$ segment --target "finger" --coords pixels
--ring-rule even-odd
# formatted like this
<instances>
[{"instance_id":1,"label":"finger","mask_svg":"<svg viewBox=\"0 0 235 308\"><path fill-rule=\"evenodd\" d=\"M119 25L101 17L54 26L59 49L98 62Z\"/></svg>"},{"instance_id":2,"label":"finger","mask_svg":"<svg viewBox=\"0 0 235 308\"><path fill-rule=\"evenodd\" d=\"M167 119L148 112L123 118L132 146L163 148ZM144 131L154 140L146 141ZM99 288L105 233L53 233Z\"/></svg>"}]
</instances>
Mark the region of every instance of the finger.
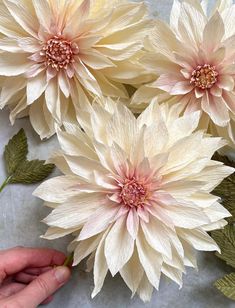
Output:
<instances>
[{"instance_id":1,"label":"finger","mask_svg":"<svg viewBox=\"0 0 235 308\"><path fill-rule=\"evenodd\" d=\"M63 253L57 251L52 249L46 249L42 248L38 249L17 247L19 248L15 248L8 250L6 250L0 253L0 283L8 276L12 275L21 271L26 268L33 267L44 267L54 265L62 265L66 257Z\"/></svg>"},{"instance_id":2,"label":"finger","mask_svg":"<svg viewBox=\"0 0 235 308\"><path fill-rule=\"evenodd\" d=\"M12 283L3 287L1 287L0 292L0 298L4 297L8 297L14 295L16 293L17 293L26 287L26 285L24 284L18 283L14 282L16 283Z\"/></svg>"},{"instance_id":3,"label":"finger","mask_svg":"<svg viewBox=\"0 0 235 308\"><path fill-rule=\"evenodd\" d=\"M28 268L23 271L25 273L31 275L37 275L37 276L42 274L52 269L54 267L50 266L46 266L48 267L36 268Z\"/></svg>"},{"instance_id":4,"label":"finger","mask_svg":"<svg viewBox=\"0 0 235 308\"><path fill-rule=\"evenodd\" d=\"M32 308L36 307L43 302L57 290L65 284L68 280L70 276L70 270L66 267L62 266L51 270L39 276L21 291L11 299L16 301L23 307ZM28 302L30 298L30 303Z\"/></svg>"},{"instance_id":5,"label":"finger","mask_svg":"<svg viewBox=\"0 0 235 308\"><path fill-rule=\"evenodd\" d=\"M32 281L38 277L37 275L30 275L22 272L20 273L15 275L14 277L14 281L21 283L28 284L32 282Z\"/></svg>"},{"instance_id":6,"label":"finger","mask_svg":"<svg viewBox=\"0 0 235 308\"><path fill-rule=\"evenodd\" d=\"M54 298L55 297L51 296L49 297L44 301L40 304L42 305L46 305L50 303Z\"/></svg>"}]
</instances>

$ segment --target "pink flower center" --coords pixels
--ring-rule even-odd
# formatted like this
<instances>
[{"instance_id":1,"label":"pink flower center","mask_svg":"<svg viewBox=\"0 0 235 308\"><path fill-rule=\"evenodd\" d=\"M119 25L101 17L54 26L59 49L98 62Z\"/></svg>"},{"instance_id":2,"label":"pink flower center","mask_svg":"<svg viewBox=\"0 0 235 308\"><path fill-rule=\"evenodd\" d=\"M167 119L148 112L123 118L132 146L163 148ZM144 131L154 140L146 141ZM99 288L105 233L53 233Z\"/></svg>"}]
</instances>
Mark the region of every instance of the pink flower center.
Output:
<instances>
[{"instance_id":1,"label":"pink flower center","mask_svg":"<svg viewBox=\"0 0 235 308\"><path fill-rule=\"evenodd\" d=\"M195 86L200 88L204 90L207 89L211 88L217 81L218 73L216 70L215 66L212 66L208 64L204 64L203 66L201 65L197 66L197 67L192 73L190 83L195 85Z\"/></svg>"},{"instance_id":2,"label":"pink flower center","mask_svg":"<svg viewBox=\"0 0 235 308\"><path fill-rule=\"evenodd\" d=\"M133 177L132 179L126 179L122 187L122 189L120 195L121 198L124 204L132 208L135 207L139 207L143 206L147 196L147 190L144 186L144 185L140 183Z\"/></svg>"},{"instance_id":3,"label":"pink flower center","mask_svg":"<svg viewBox=\"0 0 235 308\"><path fill-rule=\"evenodd\" d=\"M54 38L49 39L43 47L42 50L41 55L45 57L45 61L46 65L56 69L58 71L61 69L67 69L68 65L74 62L74 55L78 53L79 49L77 45L77 44L57 36L52 37Z\"/></svg>"}]
</instances>

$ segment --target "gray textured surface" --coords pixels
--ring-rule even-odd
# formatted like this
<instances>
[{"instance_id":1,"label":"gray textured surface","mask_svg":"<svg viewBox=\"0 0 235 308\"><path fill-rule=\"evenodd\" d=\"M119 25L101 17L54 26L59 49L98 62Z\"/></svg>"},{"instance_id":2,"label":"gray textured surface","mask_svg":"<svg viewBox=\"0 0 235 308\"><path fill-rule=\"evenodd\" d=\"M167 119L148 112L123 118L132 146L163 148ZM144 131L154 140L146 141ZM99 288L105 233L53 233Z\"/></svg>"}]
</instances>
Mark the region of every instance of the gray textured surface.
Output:
<instances>
[{"instance_id":1,"label":"gray textured surface","mask_svg":"<svg viewBox=\"0 0 235 308\"><path fill-rule=\"evenodd\" d=\"M88 308L93 307L99 308L103 307L118 308L132 307L161 308L207 308L214 307L218 308L231 307L235 307L235 304L227 299L213 288L212 283L230 270L211 253L200 253L198 256L198 261L199 273L188 268L187 274L184 278L184 285L181 291L173 282L166 281L161 281L160 292L155 292L150 303L144 305L137 297L130 299L131 294L119 276L113 278L107 277L104 287L101 293L93 300L89 297L93 287L92 274L88 274L83 271L83 265L74 270L72 280L56 295L55 299L47 308L62 307L75 308L80 307L84 307ZM42 202L31 195L36 186L23 186L19 185L7 187L0 195L0 249L6 248L18 245L31 246L47 246L66 251L66 247L70 239L68 237L54 242L49 242L38 237L45 232L46 228L40 221L50 211L42 206ZM9 124L7 110L0 113L0 183L4 180L5 176L2 153L5 145L10 137L16 133L22 127L24 127L29 138L30 146L30 156L34 158L38 157L46 159L57 145L55 137L49 141L41 143L39 139L33 131L27 119L19 120L13 128ZM160 16L167 20L169 14L171 1L167 0L148 0L151 10L154 15L157 10Z\"/></svg>"}]
</instances>

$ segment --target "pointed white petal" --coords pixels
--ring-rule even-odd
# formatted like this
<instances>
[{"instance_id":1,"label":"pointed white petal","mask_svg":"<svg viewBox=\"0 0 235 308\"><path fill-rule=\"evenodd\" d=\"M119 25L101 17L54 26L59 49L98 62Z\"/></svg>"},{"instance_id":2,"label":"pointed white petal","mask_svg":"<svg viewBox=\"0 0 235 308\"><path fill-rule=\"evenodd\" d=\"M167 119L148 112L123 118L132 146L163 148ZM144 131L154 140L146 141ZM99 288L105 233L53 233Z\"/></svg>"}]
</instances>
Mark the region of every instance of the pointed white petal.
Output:
<instances>
[{"instance_id":1,"label":"pointed white petal","mask_svg":"<svg viewBox=\"0 0 235 308\"><path fill-rule=\"evenodd\" d=\"M137 238L136 243L137 248L140 261L144 269L150 283L158 290L161 273L162 261L162 256L148 244L142 232L143 231L140 231Z\"/></svg>"},{"instance_id":2,"label":"pointed white petal","mask_svg":"<svg viewBox=\"0 0 235 308\"><path fill-rule=\"evenodd\" d=\"M134 249L134 241L128 232L126 226L126 216L121 216L114 224L111 229L105 241L105 255L108 266L110 271L113 276L126 264L131 257L133 253Z\"/></svg>"}]
</instances>

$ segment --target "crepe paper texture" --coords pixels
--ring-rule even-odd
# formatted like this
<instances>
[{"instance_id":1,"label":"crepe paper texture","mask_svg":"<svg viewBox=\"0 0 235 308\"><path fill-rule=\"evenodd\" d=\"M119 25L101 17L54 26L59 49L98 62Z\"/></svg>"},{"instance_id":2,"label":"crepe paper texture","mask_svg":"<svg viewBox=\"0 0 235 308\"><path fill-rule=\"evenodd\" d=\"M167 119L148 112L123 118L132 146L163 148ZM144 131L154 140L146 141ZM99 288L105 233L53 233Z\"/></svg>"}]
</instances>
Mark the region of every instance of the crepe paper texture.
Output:
<instances>
[{"instance_id":1,"label":"crepe paper texture","mask_svg":"<svg viewBox=\"0 0 235 308\"><path fill-rule=\"evenodd\" d=\"M151 82L143 85L137 90L132 99L132 103L138 105L150 102L152 98L158 96L160 102L166 100L166 92L172 103L181 103L185 108L184 112L189 113L199 110L203 111L201 116L200 127L207 130L210 134L222 136L229 141L231 147L235 150L235 94L234 90L235 82L235 68L234 64L235 52L234 46L235 40L235 32L234 28L235 18L235 7L231 1L224 0L218 1L209 14L206 1L192 1L188 0L182 1L174 0L171 12L170 20L170 24L156 19L154 28L151 30L145 43L145 48L147 51L140 61L150 73L155 74L155 76Z\"/></svg>"},{"instance_id":2,"label":"crepe paper texture","mask_svg":"<svg viewBox=\"0 0 235 308\"><path fill-rule=\"evenodd\" d=\"M53 171L55 166L52 164L45 164L45 161L36 159L34 160L27 160L28 150L28 144L26 134L22 128L9 142L6 146L4 152L4 156L7 174L6 179L0 187L0 193L9 184L32 184L40 182L46 179Z\"/></svg>"},{"instance_id":3,"label":"crepe paper texture","mask_svg":"<svg viewBox=\"0 0 235 308\"><path fill-rule=\"evenodd\" d=\"M234 225L235 217L235 172L225 179L214 191L214 193L220 196L222 201L223 206L233 215L231 217L227 218L228 224L224 229L218 230L212 232L212 236L219 246L221 250L221 253L216 253L217 257L226 262L226 264L230 266L234 269L235 267L235 229ZM230 274L226 275L222 278L217 280L214 285L219 290L227 297L235 301L235 272ZM216 154L213 158L222 162L231 167L235 167L235 162L223 156Z\"/></svg>"},{"instance_id":4,"label":"crepe paper texture","mask_svg":"<svg viewBox=\"0 0 235 308\"><path fill-rule=\"evenodd\" d=\"M226 177L235 172L233 168L211 159L212 155L226 143L222 139L209 137L202 131L196 131L200 117L200 111L180 116L182 108L181 104L170 107L166 104L159 106L155 101L136 119L128 108L107 98L102 107L98 104L94 104L89 113L80 113L80 126L65 122L65 131L58 129L57 135L61 148L49 161L54 163L64 175L46 181L37 188L34 195L44 200L46 205L54 209L43 221L50 227L43 238L53 240L72 233L75 238L69 247L69 251L74 252L74 267L89 255L87 263L88 271L93 268L95 289L92 294L93 297L100 291L108 271L114 276L119 272L134 296L136 291L144 302L150 300L153 288L158 289L161 275L164 274L182 286L182 275L185 271L185 266L197 267L194 249L211 251L219 249L216 243L206 232L223 227L228 223L223 219L231 215L219 202L219 198L210 192Z\"/></svg>"},{"instance_id":5,"label":"crepe paper texture","mask_svg":"<svg viewBox=\"0 0 235 308\"><path fill-rule=\"evenodd\" d=\"M145 76L149 75L137 60L142 55L143 41L151 25L144 3L132 3L128 1L104 0L95 1L85 0L56 1L52 0L7 0L0 3L0 7L2 18L0 18L0 74L1 78L0 82L2 89L0 99L0 107L9 106L11 110L10 119L13 125L16 118L28 115L35 131L43 138L51 137L55 132L55 123L61 126L66 119L71 122L76 121L78 107L85 109L96 96L101 97L105 95L125 99L130 97L124 84L137 84L149 80Z\"/></svg>"},{"instance_id":6,"label":"crepe paper texture","mask_svg":"<svg viewBox=\"0 0 235 308\"><path fill-rule=\"evenodd\" d=\"M134 296L136 292L144 302L151 300L153 288L158 289L161 277L166 276L181 286L186 267L197 268L195 250L223 252L218 256L233 266L234 226L234 164L218 155L235 149L235 6L231 0L218 0L210 10L207 0L173 0L169 24L151 16L145 3L122 0L0 0L0 108L9 108L11 125L18 118L28 116L33 128L42 140L56 134L60 147L47 161L27 160L28 148L26 136L23 130L11 139L5 149L4 156L7 172L7 178L0 188L0 192L10 183L35 183L47 177L56 165L63 175L47 180L36 189L34 195L42 199L52 212L43 220L49 227L43 238L53 240L72 234L74 238L67 249L71 253L64 265L77 265L87 257L87 271L93 270L94 278L93 298L101 291L107 272L114 276L119 273ZM234 272L217 281L215 286L228 297L234 300ZM229 237L229 245L223 246Z\"/></svg>"}]
</instances>

